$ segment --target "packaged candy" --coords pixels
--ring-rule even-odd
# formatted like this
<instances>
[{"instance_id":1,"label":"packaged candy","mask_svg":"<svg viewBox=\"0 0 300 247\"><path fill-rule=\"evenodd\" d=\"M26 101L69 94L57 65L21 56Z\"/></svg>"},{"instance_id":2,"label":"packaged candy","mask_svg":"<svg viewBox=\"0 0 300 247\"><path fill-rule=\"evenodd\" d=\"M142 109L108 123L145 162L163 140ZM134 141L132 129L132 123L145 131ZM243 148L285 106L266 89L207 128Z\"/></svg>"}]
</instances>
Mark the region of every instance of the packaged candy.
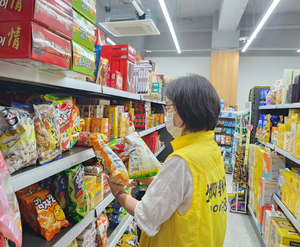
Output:
<instances>
[{"instance_id":1,"label":"packaged candy","mask_svg":"<svg viewBox=\"0 0 300 247\"><path fill-rule=\"evenodd\" d=\"M92 141L92 145L96 156L99 162L100 163L104 163L105 169L105 173L109 178L112 181L118 184L121 184L125 186L130 186L129 181L129 177L125 166L122 161L114 152L109 146L104 143L102 139L98 138L93 138Z\"/></svg>"},{"instance_id":2,"label":"packaged candy","mask_svg":"<svg viewBox=\"0 0 300 247\"><path fill-rule=\"evenodd\" d=\"M96 246L99 247L106 247L108 243L107 230L109 226L109 222L107 217L105 213L103 213L97 218L96 223Z\"/></svg>"},{"instance_id":3,"label":"packaged candy","mask_svg":"<svg viewBox=\"0 0 300 247\"><path fill-rule=\"evenodd\" d=\"M0 199L1 197L0 204L0 246L4 246L5 241L3 236L15 243L16 247L22 247L22 233L21 220L19 208L12 184L11 178L3 157L0 151Z\"/></svg>"},{"instance_id":4,"label":"packaged candy","mask_svg":"<svg viewBox=\"0 0 300 247\"><path fill-rule=\"evenodd\" d=\"M49 94L48 94L44 97L46 101L52 101L54 106L56 110L58 126L59 126L61 139L62 151L66 151L70 149L70 143L72 128L72 120L73 102L72 97L64 98L61 99L56 97Z\"/></svg>"},{"instance_id":5,"label":"packaged candy","mask_svg":"<svg viewBox=\"0 0 300 247\"><path fill-rule=\"evenodd\" d=\"M0 147L7 166L10 173L12 173L22 168L36 163L37 158L36 145L36 138L33 121L27 111L14 107L6 107L0 106Z\"/></svg>"},{"instance_id":6,"label":"packaged candy","mask_svg":"<svg viewBox=\"0 0 300 247\"><path fill-rule=\"evenodd\" d=\"M61 155L61 149L59 129L58 130L54 106L49 102L47 103L42 103L34 105L35 117L34 128L35 126L36 137L38 146L39 160L39 164L43 165L54 159L59 155Z\"/></svg>"},{"instance_id":7,"label":"packaged candy","mask_svg":"<svg viewBox=\"0 0 300 247\"><path fill-rule=\"evenodd\" d=\"M68 195L68 208L69 214L74 220L79 221L85 217L89 210L90 205L89 204L89 199L85 184L84 183L84 170L83 166L80 164L76 166L71 168L70 168L65 171L68 179L67 181Z\"/></svg>"},{"instance_id":8,"label":"packaged candy","mask_svg":"<svg viewBox=\"0 0 300 247\"><path fill-rule=\"evenodd\" d=\"M136 235L130 234L123 234L122 239L122 247L134 247L139 245L137 245L138 243L138 237Z\"/></svg>"},{"instance_id":9,"label":"packaged candy","mask_svg":"<svg viewBox=\"0 0 300 247\"><path fill-rule=\"evenodd\" d=\"M60 206L63 210L67 210L67 187L66 176L65 172L62 172L55 175L54 176L53 185L52 185L54 196L56 200L59 204Z\"/></svg>"},{"instance_id":10,"label":"packaged candy","mask_svg":"<svg viewBox=\"0 0 300 247\"><path fill-rule=\"evenodd\" d=\"M72 126L71 139L70 148L72 148L76 143L79 137L79 133L80 133L82 129L81 124L80 114L78 106L77 106L74 101L73 105L72 120Z\"/></svg>"},{"instance_id":11,"label":"packaged candy","mask_svg":"<svg viewBox=\"0 0 300 247\"><path fill-rule=\"evenodd\" d=\"M44 236L47 241L50 241L54 236L54 235L58 233L62 227L67 227L69 224L62 209L56 201L54 197L49 193L49 190L45 189L36 192L31 195L24 195L20 197L22 202L33 216L36 216L39 226L40 233Z\"/></svg>"},{"instance_id":12,"label":"packaged candy","mask_svg":"<svg viewBox=\"0 0 300 247\"><path fill-rule=\"evenodd\" d=\"M129 159L128 171L130 179L135 179L155 176L159 172L161 165L149 148L145 143L141 137L135 132L125 137L120 139L116 142L114 141L109 144L114 150L119 151L125 151L130 158Z\"/></svg>"}]
</instances>

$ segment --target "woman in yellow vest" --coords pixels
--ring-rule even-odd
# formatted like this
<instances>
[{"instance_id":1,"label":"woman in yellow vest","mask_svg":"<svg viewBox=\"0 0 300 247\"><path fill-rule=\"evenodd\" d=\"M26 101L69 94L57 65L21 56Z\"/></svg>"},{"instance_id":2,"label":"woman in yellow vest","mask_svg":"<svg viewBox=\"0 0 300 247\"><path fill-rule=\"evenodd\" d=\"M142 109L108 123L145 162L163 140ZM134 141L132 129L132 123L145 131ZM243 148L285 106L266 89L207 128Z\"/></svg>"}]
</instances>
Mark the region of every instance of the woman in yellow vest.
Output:
<instances>
[{"instance_id":1,"label":"woman in yellow vest","mask_svg":"<svg viewBox=\"0 0 300 247\"><path fill-rule=\"evenodd\" d=\"M214 140L214 131L220 111L220 100L212 84L205 78L198 75L191 75L172 81L166 88L166 106L164 107L166 120L166 128L175 139L171 142L174 152L168 157L157 176L153 178L141 179L141 181L149 186L142 200L138 201L124 192L122 186L110 183L111 190L118 203L124 207L127 212L134 216L139 227L143 231L140 242L140 247L223 247L226 229L227 211L226 184L224 166L220 151ZM126 162L126 158L122 153L121 159Z\"/></svg>"}]
</instances>

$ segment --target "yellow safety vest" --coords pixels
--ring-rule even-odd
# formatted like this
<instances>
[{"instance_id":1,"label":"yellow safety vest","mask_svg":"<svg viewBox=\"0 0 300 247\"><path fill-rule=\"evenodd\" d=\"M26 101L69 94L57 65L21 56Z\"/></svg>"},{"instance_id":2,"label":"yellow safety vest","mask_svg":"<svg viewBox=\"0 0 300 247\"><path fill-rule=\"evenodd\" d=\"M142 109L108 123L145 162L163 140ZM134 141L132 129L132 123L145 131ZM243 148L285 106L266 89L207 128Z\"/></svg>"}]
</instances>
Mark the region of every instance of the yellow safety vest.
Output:
<instances>
[{"instance_id":1,"label":"yellow safety vest","mask_svg":"<svg viewBox=\"0 0 300 247\"><path fill-rule=\"evenodd\" d=\"M181 216L175 211L171 217L161 225L158 233L152 237L147 236L143 231L141 238L140 247L223 247L226 229L227 213L227 200L226 183L224 166L220 151L217 145L214 141L214 131L201 131L193 133L175 139L171 143L173 147L174 151L167 159L175 155L182 157L188 165L191 171L193 179L193 194L190 209L186 215Z\"/></svg>"}]
</instances>

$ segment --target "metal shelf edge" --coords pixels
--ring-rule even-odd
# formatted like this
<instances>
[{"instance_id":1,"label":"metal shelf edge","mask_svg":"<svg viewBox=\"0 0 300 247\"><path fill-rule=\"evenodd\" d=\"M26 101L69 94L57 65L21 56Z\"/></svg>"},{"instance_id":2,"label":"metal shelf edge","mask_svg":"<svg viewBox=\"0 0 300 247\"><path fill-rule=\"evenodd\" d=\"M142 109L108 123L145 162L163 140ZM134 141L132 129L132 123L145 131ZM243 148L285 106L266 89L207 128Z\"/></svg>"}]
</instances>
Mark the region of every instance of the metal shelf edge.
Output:
<instances>
[{"instance_id":1,"label":"metal shelf edge","mask_svg":"<svg viewBox=\"0 0 300 247\"><path fill-rule=\"evenodd\" d=\"M275 201L282 210L286 216L291 222L295 228L296 228L299 233L300 231L300 226L297 222L296 218L294 216L282 202L276 194L273 194L273 197Z\"/></svg>"},{"instance_id":2,"label":"metal shelf edge","mask_svg":"<svg viewBox=\"0 0 300 247\"><path fill-rule=\"evenodd\" d=\"M248 205L248 211L250 212L251 218L253 222L253 225L255 225L255 229L261 244L262 244L263 247L267 247L266 243L265 242L265 241L260 233L258 228L258 224L257 219L256 219L252 210L249 204Z\"/></svg>"},{"instance_id":3,"label":"metal shelf edge","mask_svg":"<svg viewBox=\"0 0 300 247\"><path fill-rule=\"evenodd\" d=\"M115 229L111 235L110 236L108 240L108 247L115 247L115 246L118 242L121 237L130 223L132 222L133 218L128 212L121 222Z\"/></svg>"},{"instance_id":4,"label":"metal shelf edge","mask_svg":"<svg viewBox=\"0 0 300 247\"><path fill-rule=\"evenodd\" d=\"M103 90L102 94L109 96L116 96L126 98L137 100L141 100L141 99L140 95L132 93L117 89L109 87L103 86L102 85L102 90Z\"/></svg>"},{"instance_id":5,"label":"metal shelf edge","mask_svg":"<svg viewBox=\"0 0 300 247\"><path fill-rule=\"evenodd\" d=\"M155 153L155 157L156 157L165 149L165 145L164 145L158 150L159 151Z\"/></svg>"},{"instance_id":6,"label":"metal shelf edge","mask_svg":"<svg viewBox=\"0 0 300 247\"><path fill-rule=\"evenodd\" d=\"M12 177L12 183L15 191L17 191L28 186L44 179L55 174L89 159L95 156L93 149L89 148L76 147L72 151L83 150L73 153L75 154L68 155L71 153L64 153L68 156L55 161L50 162L50 163L43 166L36 166L33 168L31 170L29 165L28 170L24 170L24 172L20 171L20 172L16 174L12 174L11 179Z\"/></svg>"},{"instance_id":7,"label":"metal shelf edge","mask_svg":"<svg viewBox=\"0 0 300 247\"><path fill-rule=\"evenodd\" d=\"M165 125L167 124L161 124L157 126L156 125L156 130L159 130L167 126Z\"/></svg>"}]
</instances>

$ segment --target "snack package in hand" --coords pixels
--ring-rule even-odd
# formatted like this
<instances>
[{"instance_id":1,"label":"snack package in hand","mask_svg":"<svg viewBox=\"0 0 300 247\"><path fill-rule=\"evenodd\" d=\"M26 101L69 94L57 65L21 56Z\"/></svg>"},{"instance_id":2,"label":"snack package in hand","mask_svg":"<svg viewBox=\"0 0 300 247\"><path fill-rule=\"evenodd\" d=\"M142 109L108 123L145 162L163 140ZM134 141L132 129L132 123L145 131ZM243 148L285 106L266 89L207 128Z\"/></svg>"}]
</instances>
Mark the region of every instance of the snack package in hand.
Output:
<instances>
[{"instance_id":1,"label":"snack package in hand","mask_svg":"<svg viewBox=\"0 0 300 247\"><path fill-rule=\"evenodd\" d=\"M107 144L105 144L103 140L99 138L93 138L92 141L92 146L99 163L103 163L105 168L105 173L109 178L112 181L118 184L121 184L125 186L130 186L128 173L125 166L122 161Z\"/></svg>"},{"instance_id":2,"label":"snack package in hand","mask_svg":"<svg viewBox=\"0 0 300 247\"><path fill-rule=\"evenodd\" d=\"M72 128L71 137L70 148L72 148L76 143L79 137L79 135L82 129L81 126L80 117L80 113L79 109L75 103L75 99L73 103L72 121Z\"/></svg>"},{"instance_id":3,"label":"snack package in hand","mask_svg":"<svg viewBox=\"0 0 300 247\"><path fill-rule=\"evenodd\" d=\"M36 135L37 145L38 143L39 164L43 165L54 159L59 155L61 155L61 147L59 130L56 124L57 124L56 116L54 106L49 102L47 103L42 103L34 105L35 117L34 124Z\"/></svg>"},{"instance_id":4,"label":"snack package in hand","mask_svg":"<svg viewBox=\"0 0 300 247\"><path fill-rule=\"evenodd\" d=\"M0 106L0 147L8 169L10 173L12 173L22 168L36 163L37 158L36 143L36 138L33 121L30 117L30 114L26 111L22 109L14 107L6 107Z\"/></svg>"},{"instance_id":5,"label":"snack package in hand","mask_svg":"<svg viewBox=\"0 0 300 247\"><path fill-rule=\"evenodd\" d=\"M70 150L70 144L72 129L72 122L73 102L72 97L64 98L61 99L57 97L48 94L44 97L46 101L52 101L53 104L56 110L57 118L58 123L57 124L59 127L61 139L61 143L62 149L63 152L69 150Z\"/></svg>"},{"instance_id":6,"label":"snack package in hand","mask_svg":"<svg viewBox=\"0 0 300 247\"><path fill-rule=\"evenodd\" d=\"M66 176L65 172L61 172L55 175L54 176L52 187L53 189L53 193L56 200L59 204L61 208L65 211L67 210L67 185Z\"/></svg>"},{"instance_id":7,"label":"snack package in hand","mask_svg":"<svg viewBox=\"0 0 300 247\"><path fill-rule=\"evenodd\" d=\"M11 178L3 157L0 151L0 234L2 234L8 239L15 243L16 247L22 247L22 233L21 220L19 208L17 200L12 184ZM2 246L1 241L4 243L4 239L0 240L0 246ZM2 239L1 235L0 239Z\"/></svg>"},{"instance_id":8,"label":"snack package in hand","mask_svg":"<svg viewBox=\"0 0 300 247\"><path fill-rule=\"evenodd\" d=\"M27 208L30 213L34 216L36 216L39 227L40 233L44 236L47 241L50 241L54 236L54 235L58 233L62 227L67 227L69 224L62 209L56 201L54 197L49 193L49 190L45 189L44 190L40 190L31 195L27 195L19 196L22 202Z\"/></svg>"},{"instance_id":9,"label":"snack package in hand","mask_svg":"<svg viewBox=\"0 0 300 247\"><path fill-rule=\"evenodd\" d=\"M109 226L109 221L105 213L104 213L98 217L96 221L96 246L99 247L106 247L108 243L107 230Z\"/></svg>"},{"instance_id":10,"label":"snack package in hand","mask_svg":"<svg viewBox=\"0 0 300 247\"><path fill-rule=\"evenodd\" d=\"M119 151L125 151L130 158L129 159L128 171L130 179L135 179L155 176L159 172L161 165L149 148L145 143L141 137L135 132L127 136L116 141L111 142L110 145L114 150Z\"/></svg>"},{"instance_id":11,"label":"snack package in hand","mask_svg":"<svg viewBox=\"0 0 300 247\"><path fill-rule=\"evenodd\" d=\"M84 168L81 164L74 167L70 168L65 171L67 176L68 200L68 211L70 216L77 221L79 221L84 218L89 211L90 203L88 192L84 183Z\"/></svg>"}]
</instances>

